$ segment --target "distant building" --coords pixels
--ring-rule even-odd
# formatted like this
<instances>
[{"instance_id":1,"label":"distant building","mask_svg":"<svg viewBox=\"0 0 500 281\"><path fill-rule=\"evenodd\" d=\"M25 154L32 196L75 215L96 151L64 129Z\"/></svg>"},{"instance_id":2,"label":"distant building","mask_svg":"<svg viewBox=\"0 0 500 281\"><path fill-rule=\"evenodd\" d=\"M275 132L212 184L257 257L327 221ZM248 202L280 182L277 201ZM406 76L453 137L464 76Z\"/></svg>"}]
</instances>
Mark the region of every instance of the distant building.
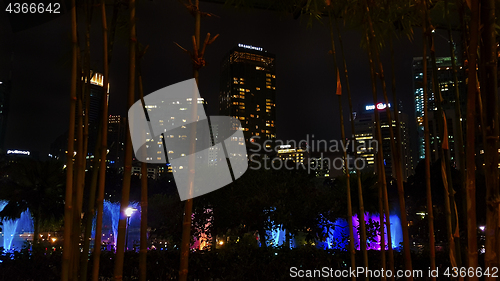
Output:
<instances>
[{"instance_id":1,"label":"distant building","mask_svg":"<svg viewBox=\"0 0 500 281\"><path fill-rule=\"evenodd\" d=\"M108 126L107 147L108 151L107 160L109 162L108 166L113 167L117 169L121 169L124 165L123 161L124 155L124 146L126 138L126 133L127 126L125 118L118 115L108 115Z\"/></svg>"},{"instance_id":2,"label":"distant building","mask_svg":"<svg viewBox=\"0 0 500 281\"><path fill-rule=\"evenodd\" d=\"M463 129L466 113L466 90L465 77L463 77L462 66L457 64L458 69L457 74L460 98L461 114L461 120L457 120L455 113L455 107L456 97L451 57L441 57L436 58L437 72L437 77L442 98L442 107L447 116L448 130L450 137L449 141L451 147L450 152L452 163L458 167L462 163L459 158L459 154L454 152L459 148L455 146L453 136L450 131L457 132L461 122ZM418 131L417 151L418 155L418 160L425 159L423 116L424 116L423 99L423 57L413 58L412 70L413 68L413 82L415 105L415 115ZM433 75L431 60L428 58L427 69L428 108L430 112L429 117L430 135L431 157L431 161L436 161L439 156L438 141L439 136L437 128L437 120L442 118L442 116L437 116L437 108L434 90L432 85ZM465 130L463 130L464 136L465 139Z\"/></svg>"},{"instance_id":3,"label":"distant building","mask_svg":"<svg viewBox=\"0 0 500 281\"><path fill-rule=\"evenodd\" d=\"M276 140L276 85L275 62L275 55L269 53L261 48L242 44L238 44L238 46L232 49L229 53L223 60L221 64L221 74L219 104L220 115L232 116L238 118L242 125L244 131L245 141L248 143L252 137L257 136L253 141L258 141L262 143L266 140Z\"/></svg>"},{"instance_id":4,"label":"distant building","mask_svg":"<svg viewBox=\"0 0 500 281\"><path fill-rule=\"evenodd\" d=\"M386 111L386 105L382 103L375 105L368 105L356 115L355 124L355 130L356 148L360 148L358 152L358 156L364 159L366 165L364 169L376 172L376 156L377 144L375 120L375 111L379 113L381 128L383 154L385 171L387 177L392 176L394 179L396 176L393 158L393 153L391 149L391 142L389 126L390 125ZM401 141L401 145L402 151L400 151L402 162L403 180L406 180L413 171L413 165L408 126L408 116L399 110L400 131L398 131L395 122L395 112L391 108L392 125L394 136L398 136Z\"/></svg>"},{"instance_id":5,"label":"distant building","mask_svg":"<svg viewBox=\"0 0 500 281\"><path fill-rule=\"evenodd\" d=\"M281 145L278 147L277 156L280 160L284 162L288 161L292 161L295 163L302 164L306 164L308 160L308 152L306 148L296 147L292 147L292 145L288 144L286 145Z\"/></svg>"},{"instance_id":6,"label":"distant building","mask_svg":"<svg viewBox=\"0 0 500 281\"><path fill-rule=\"evenodd\" d=\"M147 132L145 149L147 150L147 155L146 160L152 163L163 163L161 164L148 164L148 167L153 166L161 166L159 173L166 172L174 172L185 168L182 166L169 165L169 159L175 159L189 155L191 147L187 141L191 128L189 127L197 123L189 123L188 120L192 115L182 114L178 112L184 112L191 113L193 105L193 98L187 98L184 100L175 101L171 104L166 105L162 104L151 104L145 106L148 114L152 114L157 110L177 111L176 116L172 116L165 120L158 120L165 132L159 136L151 136ZM210 135L211 139L203 140L196 141L196 152L211 146L214 136L209 132L210 128L206 127L197 126L197 135ZM205 111L199 107L204 107L207 103L202 97L195 101L198 106L198 113ZM163 138L172 139L168 141L176 143L176 150L171 147L165 147ZM176 127L176 124L182 124L180 127ZM213 153L217 156L217 151Z\"/></svg>"},{"instance_id":7,"label":"distant building","mask_svg":"<svg viewBox=\"0 0 500 281\"><path fill-rule=\"evenodd\" d=\"M88 134L89 136L87 153L86 157L89 159L92 158L95 151L95 145L97 141L97 137L99 125L98 122L101 117L102 107L103 81L103 75L99 73L91 73L92 77L90 81L90 98L87 105L87 103L82 104L83 109L88 106L89 110L88 115ZM68 130L66 132L57 137L57 139L51 144L49 157L65 161L66 157L68 140ZM77 135L78 121L78 114L75 115L75 139ZM108 85L108 94L109 92L109 83Z\"/></svg>"}]
</instances>

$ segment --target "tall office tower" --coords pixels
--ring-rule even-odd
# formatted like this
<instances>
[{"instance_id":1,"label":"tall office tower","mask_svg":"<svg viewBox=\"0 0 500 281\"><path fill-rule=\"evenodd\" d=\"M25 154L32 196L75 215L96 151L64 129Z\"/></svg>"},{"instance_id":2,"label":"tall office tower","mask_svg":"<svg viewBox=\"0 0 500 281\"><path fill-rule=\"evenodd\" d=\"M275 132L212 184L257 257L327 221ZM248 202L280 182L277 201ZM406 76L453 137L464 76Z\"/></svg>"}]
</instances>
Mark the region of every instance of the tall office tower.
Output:
<instances>
[{"instance_id":1,"label":"tall office tower","mask_svg":"<svg viewBox=\"0 0 500 281\"><path fill-rule=\"evenodd\" d=\"M90 94L88 118L89 124L89 137L87 153L92 155L87 158L90 158L94 154L98 131L100 117L102 109L103 76L101 73L91 73L92 77L90 83ZM50 157L65 161L68 138L68 130L62 134L51 144L50 151ZM75 139L77 135L77 130L78 114L75 112ZM86 103L81 106L86 108ZM108 94L109 92L109 82L108 84Z\"/></svg>"},{"instance_id":2,"label":"tall office tower","mask_svg":"<svg viewBox=\"0 0 500 281\"><path fill-rule=\"evenodd\" d=\"M5 81L0 81L0 154L5 153L4 145L7 125L7 120L9 108L10 95L11 91L11 80L7 80Z\"/></svg>"},{"instance_id":3,"label":"tall office tower","mask_svg":"<svg viewBox=\"0 0 500 281\"><path fill-rule=\"evenodd\" d=\"M95 73L92 77L90 82L90 86L89 117L89 123L98 122L102 108L103 81L104 77L101 73ZM108 94L109 92L109 82L108 84Z\"/></svg>"},{"instance_id":4,"label":"tall office tower","mask_svg":"<svg viewBox=\"0 0 500 281\"><path fill-rule=\"evenodd\" d=\"M455 152L457 149L453 136L449 131L456 132L462 121L456 119L455 112L455 107L456 97L452 65L450 57L441 57L436 59L437 69L437 78L442 98L442 106L446 116L449 136L451 160L455 166L459 166L463 162L459 159L459 154ZM415 115L418 131L418 160L425 159L423 118L424 114L423 101L423 57L413 58L413 83L415 103ZM433 74L431 61L428 57L427 70L428 108L430 112L429 117L431 153L431 161L437 160L439 156L438 142L439 136L437 126L437 118L443 120L441 116L437 116L437 112L436 99L432 84L433 78ZM463 74L461 65L457 65L458 70L457 75L460 98L461 114L461 119L465 120L466 106L465 107L466 93L465 80Z\"/></svg>"},{"instance_id":5,"label":"tall office tower","mask_svg":"<svg viewBox=\"0 0 500 281\"><path fill-rule=\"evenodd\" d=\"M158 136L151 136L149 132L146 132L146 143L145 148L148 156L145 160L168 167L165 170L169 172L176 172L185 168L182 166L174 166L169 164L169 159L175 159L187 156L191 150L189 138L192 126L196 126L197 136L211 136L210 128L201 126L202 123L197 124L188 122L191 115L187 114L193 110L193 98L188 98L172 102L172 104L165 104L161 103L146 105L145 107L150 117L159 111L171 112L169 114L178 116L170 116L168 119L158 120L165 132ZM212 147L212 138L202 140L197 138L196 147L196 151ZM205 110L200 110L199 108L206 105L206 101L202 98L198 98L196 102L198 112L205 112ZM175 143L176 149L164 145L163 138L170 139L169 143ZM216 157L217 152L212 151L210 155ZM177 128L174 124L182 124Z\"/></svg>"},{"instance_id":6,"label":"tall office tower","mask_svg":"<svg viewBox=\"0 0 500 281\"><path fill-rule=\"evenodd\" d=\"M123 168L124 145L126 138L126 126L127 126L125 118L118 115L109 115L108 120L108 130L107 145L108 153L107 158L108 166L119 169Z\"/></svg>"},{"instance_id":7,"label":"tall office tower","mask_svg":"<svg viewBox=\"0 0 500 281\"><path fill-rule=\"evenodd\" d=\"M248 143L253 136L258 136L251 141L257 141L261 143L267 140L274 140L276 137L276 108L275 110L276 97L275 55L269 53L261 48L242 44L238 44L238 46L232 49L229 53L223 60L221 64L221 80L220 84L219 109L221 115L233 116L239 119L242 125L246 142Z\"/></svg>"},{"instance_id":8,"label":"tall office tower","mask_svg":"<svg viewBox=\"0 0 500 281\"><path fill-rule=\"evenodd\" d=\"M364 161L365 166L364 169L375 172L377 168L376 165L376 156L377 144L375 120L375 110L379 113L381 127L383 154L386 176L396 177L395 167L393 165L393 153L391 149L390 133L389 126L390 126L386 110L386 105L382 103L375 105L367 105L361 112L356 115L355 121L355 130L356 148L359 148L358 154ZM398 136L401 141L401 149L400 153L402 162L403 180L405 180L413 173L413 164L410 145L410 140L408 126L408 115L399 111L400 131L398 131L395 122L395 112L391 108L391 112L393 133ZM357 162L357 166L361 167L361 162Z\"/></svg>"}]
</instances>

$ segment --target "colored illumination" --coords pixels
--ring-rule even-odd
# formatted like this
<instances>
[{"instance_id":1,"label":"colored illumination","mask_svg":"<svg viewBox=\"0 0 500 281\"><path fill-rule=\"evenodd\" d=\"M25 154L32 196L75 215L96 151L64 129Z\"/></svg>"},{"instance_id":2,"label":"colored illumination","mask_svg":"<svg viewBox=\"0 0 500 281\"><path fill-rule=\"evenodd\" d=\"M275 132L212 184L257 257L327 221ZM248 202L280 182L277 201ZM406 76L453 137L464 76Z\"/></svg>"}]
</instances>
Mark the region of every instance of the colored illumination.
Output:
<instances>
[{"instance_id":1,"label":"colored illumination","mask_svg":"<svg viewBox=\"0 0 500 281\"><path fill-rule=\"evenodd\" d=\"M325 241L317 246L327 249L340 249L347 250L348 246L348 239L349 234L347 221L343 219L337 219L333 225L337 226L333 229L329 229L324 226L324 231L327 235ZM380 224L380 218L379 214L367 214L365 216L365 222L368 228L374 225L378 226L374 230L376 236L367 239L367 250L380 250L380 233L378 225ZM397 215L390 215L392 248L395 249L399 248L403 240L402 231L400 220ZM360 250L360 235L355 230L354 237L355 249ZM359 229L359 222L357 214L352 217L354 230ZM387 233L384 234L385 241L387 241Z\"/></svg>"},{"instance_id":2,"label":"colored illumination","mask_svg":"<svg viewBox=\"0 0 500 281\"><path fill-rule=\"evenodd\" d=\"M386 104L382 103L379 103L375 105L369 105L365 106L365 110L368 111L375 110L373 109L377 108L377 110L382 110L386 109L387 105L388 106L390 109L391 105L389 102L386 106Z\"/></svg>"}]
</instances>

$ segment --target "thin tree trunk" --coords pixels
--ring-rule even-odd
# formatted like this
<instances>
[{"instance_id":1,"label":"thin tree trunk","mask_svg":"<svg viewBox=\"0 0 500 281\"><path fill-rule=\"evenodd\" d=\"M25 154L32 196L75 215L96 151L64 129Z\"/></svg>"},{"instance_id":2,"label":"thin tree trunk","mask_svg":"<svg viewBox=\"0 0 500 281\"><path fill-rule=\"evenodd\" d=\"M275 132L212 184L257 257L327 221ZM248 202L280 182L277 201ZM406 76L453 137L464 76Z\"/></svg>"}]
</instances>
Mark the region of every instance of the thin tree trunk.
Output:
<instances>
[{"instance_id":1,"label":"thin tree trunk","mask_svg":"<svg viewBox=\"0 0 500 281\"><path fill-rule=\"evenodd\" d=\"M347 155L347 151L345 148L343 152L344 160L344 165L346 176L346 182L347 204L347 217L349 229L349 250L350 254L351 268L356 268L355 263L355 255L354 238L352 216L352 208L351 195L350 180L349 165ZM342 141L345 141L345 132L343 115L342 102L342 90L339 71L336 58L336 52L334 40L333 29L330 10L328 12L330 23L330 35L332 51L333 62L334 64L335 76L337 80L337 85L336 94L338 97L339 112L341 131L341 135ZM356 280L356 276L352 275L351 278L352 280ZM343 147L346 147L345 143Z\"/></svg>"},{"instance_id":2,"label":"thin tree trunk","mask_svg":"<svg viewBox=\"0 0 500 281\"><path fill-rule=\"evenodd\" d=\"M394 258L392 246L391 228L390 223L388 198L386 177L384 165L384 159L381 128L379 112L376 110L374 111L377 135L378 149L376 154L377 160L377 165L381 167L379 171L380 175L379 179L382 181L382 193L384 201L385 219L387 229L388 259L388 266L392 271L394 268ZM385 99L387 99L385 80L383 76L383 69L380 61L378 49L374 42L375 38L375 34L368 4L365 0L366 14L369 30L366 34L368 54L372 78L372 91L374 104L377 104L376 73L376 67L374 59L374 56L379 65L379 76L381 80ZM392 129L392 123L390 113L388 110L388 118L391 137L391 146L394 146L394 139ZM401 181L403 179L399 177Z\"/></svg>"},{"instance_id":3,"label":"thin tree trunk","mask_svg":"<svg viewBox=\"0 0 500 281\"><path fill-rule=\"evenodd\" d=\"M403 238L403 247L405 259L405 270L412 270L412 264L409 233L408 229L408 225L406 209L404 186L402 183L398 183L398 195L401 217L401 223ZM395 115L394 119L396 123L396 127L397 133L394 139L396 143L395 146L399 155L395 156L400 160L402 159L402 142L400 133L401 131L401 124L399 120L399 103L397 99L396 90L395 65L395 60L392 36L390 39L391 64L392 86L393 102L393 106ZM402 170L400 170L400 174L396 176L402 180ZM401 163L399 163L399 167L402 168Z\"/></svg>"},{"instance_id":4,"label":"thin tree trunk","mask_svg":"<svg viewBox=\"0 0 500 281\"><path fill-rule=\"evenodd\" d=\"M464 180L465 174L465 156L463 140L461 104L456 60L454 43L451 28L451 21L449 17L448 0L445 0L445 8L446 18L448 25L448 31L450 54L451 58L454 83L455 97L455 124L456 130L454 130L454 139L457 145L458 149L455 150L458 155L459 161L459 167L461 178L459 181L462 187L462 190L466 190L466 181ZM452 185L449 191L450 203L452 210L453 219L452 221L453 225L452 229L455 242L457 263L457 266L462 266L462 259L459 226L458 214L456 211L456 204L454 196L455 192ZM447 166L449 169L450 163L450 149L445 156L448 163Z\"/></svg>"},{"instance_id":5,"label":"thin tree trunk","mask_svg":"<svg viewBox=\"0 0 500 281\"><path fill-rule=\"evenodd\" d=\"M192 211L193 205L193 198L186 199L183 221L183 226L181 246L181 252L179 274L179 281L187 281L188 272L189 252L191 237ZM201 16L199 8L199 0L195 0L195 32L194 39L195 43L194 48L195 48L194 52L197 56L200 48L200 34ZM192 126L191 134L190 155L188 160L190 169L194 169L194 154L196 149L195 147L194 136L196 136L196 126ZM197 116L197 104L195 94L193 92L192 104L193 120L195 120ZM197 66L193 64L193 75L198 86L199 83L199 70ZM194 171L189 174L190 193L192 192L194 180Z\"/></svg>"},{"instance_id":6,"label":"thin tree trunk","mask_svg":"<svg viewBox=\"0 0 500 281\"><path fill-rule=\"evenodd\" d=\"M359 212L359 223L361 231L360 249L363 254L363 265L368 269L368 252L366 248L366 229L365 210L365 206L363 198L363 187L361 183L361 172L355 164L356 175L358 190ZM349 115L351 119L351 137L353 142L357 141L356 140L356 131L354 127L354 113L352 109L351 86L349 82L349 74L347 70L347 63L345 58L344 47L341 36L339 27L336 18L335 21L335 25L337 28L337 34L339 39L340 49L342 56L342 60L344 67L344 78L346 82L347 95L349 103ZM356 161L358 155L358 151L356 148L354 151L354 161ZM369 280L368 274L366 275L364 280Z\"/></svg>"},{"instance_id":7,"label":"thin tree trunk","mask_svg":"<svg viewBox=\"0 0 500 281\"><path fill-rule=\"evenodd\" d=\"M141 166L141 213L140 236L140 241L139 264L139 281L147 281L147 232L148 198L148 182L147 163L142 161ZM138 69L139 97L143 105L145 104L143 98L144 96L142 80L142 73L140 69L140 61L137 67Z\"/></svg>"},{"instance_id":8,"label":"thin tree trunk","mask_svg":"<svg viewBox=\"0 0 500 281\"><path fill-rule=\"evenodd\" d=\"M64 231L64 239L61 276L61 281L67 281L69 277L69 270L71 259L71 237L73 209L72 201L73 201L72 195L73 191L73 160L74 142L75 120L76 93L77 81L77 63L78 47L77 34L76 11L75 0L72 0L71 4L72 38L72 59L70 101L69 126L68 137L68 147L66 155L67 160L66 169L66 187L65 200Z\"/></svg>"},{"instance_id":9,"label":"thin tree trunk","mask_svg":"<svg viewBox=\"0 0 500 281\"><path fill-rule=\"evenodd\" d=\"M384 271L386 268L386 256L385 245L386 247L385 240L385 231L384 216L383 191L383 185L380 179L382 174L383 166L381 169L380 165L377 165L377 171L379 175L378 190L378 198L379 216L380 222L379 226L380 246L380 252L381 260L380 258L381 267ZM381 280L385 281L386 279L385 275L381 277Z\"/></svg>"},{"instance_id":10,"label":"thin tree trunk","mask_svg":"<svg viewBox=\"0 0 500 281\"><path fill-rule=\"evenodd\" d=\"M110 37L109 35L110 40L106 40L108 41L107 51L108 49L108 64L112 63L111 62L113 51L114 41L117 24L118 16L120 7L122 0L114 0L113 8L113 12L111 20L111 22Z\"/></svg>"},{"instance_id":11,"label":"thin tree trunk","mask_svg":"<svg viewBox=\"0 0 500 281\"><path fill-rule=\"evenodd\" d=\"M120 207L121 210L118 228L118 233L116 249L116 256L114 270L114 279L117 281L122 280L125 245L125 237L127 225L127 217L125 213L129 205L130 188L132 161L133 153L130 132L129 128L127 126L127 137L125 147L124 171L122 189L122 195ZM135 99L134 91L135 93L136 57L136 46L137 42L136 37L136 19L135 14L136 4L135 0L130 0L129 4L130 16L129 23L130 21L129 64L129 81L128 102L127 109L131 107L134 103Z\"/></svg>"},{"instance_id":12,"label":"thin tree trunk","mask_svg":"<svg viewBox=\"0 0 500 281\"><path fill-rule=\"evenodd\" d=\"M349 237L350 239L349 244L349 248L351 264L351 268L356 268L355 261L355 255L354 238L352 216L351 190L350 187L350 177L348 165L347 151L344 148L344 164L347 184L346 185L348 214L347 218L349 227ZM340 94L338 94L339 111L341 126L341 134L342 140L345 140L345 133L343 119L342 100ZM351 278L352 280L356 280L356 276L352 275ZM337 74L337 79L341 78ZM336 71L338 74L338 67Z\"/></svg>"},{"instance_id":13,"label":"thin tree trunk","mask_svg":"<svg viewBox=\"0 0 500 281\"><path fill-rule=\"evenodd\" d=\"M393 156L393 165L396 171L396 178L398 190L398 193L403 195L403 201L404 199L404 191L403 182L402 167L400 161L400 148L396 146L395 139L395 135L393 131L391 111L387 105L386 112L389 125L389 130L391 141L390 140L391 149ZM387 225L387 238L389 258L389 266L392 270L394 267L394 258L392 246L392 241L390 221L390 212L389 208L388 199L387 187L383 190L384 194L385 213ZM389 104L386 85L385 80L383 67L380 61L380 57L378 49L372 44L376 59L379 66L379 77L381 81L384 99L386 104ZM394 276L390 276L389 279L394 280ZM398 115L397 111L395 114ZM374 32L372 28L372 32Z\"/></svg>"},{"instance_id":14,"label":"thin tree trunk","mask_svg":"<svg viewBox=\"0 0 500 281\"><path fill-rule=\"evenodd\" d=\"M91 234L93 219L95 215L95 207L97 188L98 173L99 173L100 146L102 135L102 126L100 123L99 127L95 149L94 154L94 158L92 161L92 174L91 178L89 195L88 208L84 216L84 221L85 229L84 238L83 253L85 258L82 257L81 272L81 281L87 281L88 261L90 245L90 241L92 240ZM97 231L95 236L98 236Z\"/></svg>"},{"instance_id":15,"label":"thin tree trunk","mask_svg":"<svg viewBox=\"0 0 500 281\"><path fill-rule=\"evenodd\" d=\"M108 124L108 92L109 70L109 66L110 60L108 56L111 52L108 48L108 34L105 1L101 0L101 17L103 37L103 89L102 102L103 108L100 129L100 133L101 137L99 147L100 151L99 156L100 162L94 162L99 166L98 170L99 174L99 184L96 203L97 204L96 227L94 244L92 281L98 281L99 275L101 248L101 237L102 230L105 187L105 181L107 165L106 166L107 148Z\"/></svg>"},{"instance_id":16,"label":"thin tree trunk","mask_svg":"<svg viewBox=\"0 0 500 281\"><path fill-rule=\"evenodd\" d=\"M368 260L367 245L365 212L364 205L363 194L363 190L361 180L361 173L356 165L354 166L356 173L358 194L359 208L359 221L361 232L360 248L363 254L363 263L365 268L369 268ZM345 55L342 39L338 24L336 18L335 21L342 56L344 71L344 76L346 83L346 87L348 96L350 120L351 128L351 137L353 142L355 142L356 138L354 122L355 117L354 115L351 96L351 92ZM354 159L354 163L355 163L358 155L358 151L356 147L354 150L355 155ZM365 280L369 280L369 276L365 275Z\"/></svg>"},{"instance_id":17,"label":"thin tree trunk","mask_svg":"<svg viewBox=\"0 0 500 281\"><path fill-rule=\"evenodd\" d=\"M429 230L429 240L430 262L430 270L436 270L435 255L435 247L434 224L433 208L431 188L430 171L430 159L431 155L430 150L430 136L428 120L429 116L428 101L427 64L427 4L425 0L422 0L422 5L423 49L423 62L422 60L423 68L423 93L424 115L423 117L424 129L425 163L425 173L427 197L427 206ZM431 277L431 280L436 280L436 277Z\"/></svg>"},{"instance_id":18,"label":"thin tree trunk","mask_svg":"<svg viewBox=\"0 0 500 281\"><path fill-rule=\"evenodd\" d=\"M486 223L485 234L486 240L485 247L486 251L485 256L485 268L499 268L500 256L499 206L500 202L498 165L499 161L498 150L499 139L498 116L497 75L497 47L495 27L495 0L481 0L481 17L483 29L481 37L483 44L481 51L484 68L484 72L482 76L482 89L483 101L485 112L485 122L482 126L486 136L483 140L485 149L485 169L486 191ZM493 280L493 276L488 276L486 280Z\"/></svg>"},{"instance_id":19,"label":"thin tree trunk","mask_svg":"<svg viewBox=\"0 0 500 281\"><path fill-rule=\"evenodd\" d=\"M73 229L76 239L73 241L75 249L78 249L74 256L74 263L73 280L78 280L78 274L84 270L78 265L84 265L88 258L88 254L80 252L81 239L80 238L82 229L81 226L81 215L83 207L83 197L85 185L85 180L86 160L88 141L88 120L90 104L90 30L92 3L93 1L89 2L85 2L86 27L84 56L82 61L83 71L83 79L80 79L81 86L82 91L80 97L78 121L78 134L77 171L77 178L76 182L77 186L76 207L76 211L74 214Z\"/></svg>"},{"instance_id":20,"label":"thin tree trunk","mask_svg":"<svg viewBox=\"0 0 500 281\"><path fill-rule=\"evenodd\" d=\"M431 31L428 36L431 46L430 55L431 53L432 73L432 86L434 94L434 99L437 109L437 116L434 116L435 123L437 124L437 136L441 136L435 139L438 144L439 156L441 164L441 172L444 190L445 192L445 209L447 233L449 246L449 252L450 262L452 267L457 267L457 259L455 251L455 241L453 236L452 217L449 190L453 190L452 185L453 187L450 168L446 159L448 147L447 148L448 139L447 128L445 127L446 121L446 117L442 107L442 97L438 77L438 70L436 62L435 47L434 37ZM428 15L427 20L428 26L431 26L430 18ZM441 140L441 147L439 144L439 140Z\"/></svg>"},{"instance_id":21,"label":"thin tree trunk","mask_svg":"<svg viewBox=\"0 0 500 281\"><path fill-rule=\"evenodd\" d=\"M461 34L462 56L461 55L462 66L460 71L462 72L464 81L466 81L466 61L468 61L468 46L467 41L469 37L468 35L468 31L466 27L465 16L465 1L461 0L456 0L456 5L458 9L459 21L460 26L461 30ZM463 121L460 127L462 131L462 149L461 153L462 163L460 168L461 174L462 184L462 188L460 192L462 200L462 207L460 211L462 217L467 217L467 179L466 170L467 166L466 161L465 147L464 145L465 137L463 133L464 131L464 125ZM464 249L462 252L462 257L464 260L464 266L468 266L469 263L468 258L468 245L467 243L463 245ZM463 228L468 229L468 221L466 218L463 222ZM468 241L468 235L466 231L464 235ZM455 83L459 80L458 79L454 82L457 88L459 86ZM462 118L462 114L461 114L459 118Z\"/></svg>"},{"instance_id":22,"label":"thin tree trunk","mask_svg":"<svg viewBox=\"0 0 500 281\"><path fill-rule=\"evenodd\" d=\"M467 118L466 122L467 130L467 146L466 150L467 166L467 215L468 243L468 258L469 262L468 267L476 268L478 265L477 242L476 206L476 193L475 174L476 170L475 159L475 137L476 95L477 97L476 70L478 41L479 23L479 4L478 0L471 0L470 42L468 56L469 56L468 67L468 84L467 107ZM471 276L468 280L477 280L477 276Z\"/></svg>"},{"instance_id":23,"label":"thin tree trunk","mask_svg":"<svg viewBox=\"0 0 500 281\"><path fill-rule=\"evenodd\" d=\"M83 186L82 187L83 179L82 168L83 148L83 106L82 93L78 94L77 109L77 126L76 131L77 135L76 140L77 147L75 163L75 187L73 195L73 205L75 208L73 212L73 220L72 241L74 250L72 260L73 265L72 274L72 280L78 280L78 268L80 252L79 245L80 239L81 225L80 221L82 196L81 197ZM81 78L79 83L82 83Z\"/></svg>"}]
</instances>

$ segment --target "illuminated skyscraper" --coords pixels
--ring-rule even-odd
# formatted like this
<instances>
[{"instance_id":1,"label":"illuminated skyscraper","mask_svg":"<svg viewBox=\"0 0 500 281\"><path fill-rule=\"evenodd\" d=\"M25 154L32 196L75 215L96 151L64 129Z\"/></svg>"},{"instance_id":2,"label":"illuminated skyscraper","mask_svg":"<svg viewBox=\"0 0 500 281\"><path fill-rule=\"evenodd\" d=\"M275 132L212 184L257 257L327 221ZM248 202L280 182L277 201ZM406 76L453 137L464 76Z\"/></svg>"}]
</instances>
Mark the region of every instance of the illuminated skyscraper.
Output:
<instances>
[{"instance_id":1,"label":"illuminated skyscraper","mask_svg":"<svg viewBox=\"0 0 500 281\"><path fill-rule=\"evenodd\" d=\"M103 74L97 73L91 73L92 77L90 81L90 98L88 102L88 120L89 124L88 129L89 133L88 150L87 148L88 155L85 157L93 158L98 131L98 124L101 117L102 107L103 81ZM65 161L68 138L68 133L67 131L61 135L51 144L50 153L50 157L51 157ZM75 137L76 139L78 124L78 113L75 113ZM83 108L87 108L87 104L83 103ZM109 82L108 84L108 94L109 92Z\"/></svg>"},{"instance_id":2,"label":"illuminated skyscraper","mask_svg":"<svg viewBox=\"0 0 500 281\"><path fill-rule=\"evenodd\" d=\"M442 98L442 106L446 115L449 137L451 160L453 164L458 166L461 162L458 156L455 152L457 148L453 136L450 132L456 132L460 123L455 117L455 106L456 98L455 89L452 66L450 57L442 57L436 58L437 72L437 78ZM424 142L424 135L423 118L424 114L423 101L423 60L421 56L412 60L415 107L415 115L418 131L418 145L417 149L418 155L418 160L425 159ZM437 139L439 138L437 124L437 108L434 91L432 85L433 78L432 65L428 57L427 69L428 108L430 112L429 117L430 138L431 152L431 161L437 161L439 153ZM459 91L460 95L461 116L465 121L465 102L466 94L465 83L461 66L457 66L458 68L457 74Z\"/></svg>"},{"instance_id":3,"label":"illuminated skyscraper","mask_svg":"<svg viewBox=\"0 0 500 281\"><path fill-rule=\"evenodd\" d=\"M361 113L356 115L355 123L356 139L356 147L360 148L358 154L359 157L363 158L367 169L375 172L377 168L375 159L376 155L377 143L375 121L375 109L379 114L381 127L383 154L385 171L387 177L392 176L394 179L396 175L393 165L393 154L391 150L390 132L388 118L385 104L380 103L376 105L367 105ZM413 164L410 145L410 140L408 127L408 116L399 110L400 131L398 131L395 122L394 110L391 110L393 133L398 136L401 141L401 149L400 153L402 162L403 180L406 180L413 170Z\"/></svg>"},{"instance_id":4,"label":"illuminated skyscraper","mask_svg":"<svg viewBox=\"0 0 500 281\"><path fill-rule=\"evenodd\" d=\"M269 53L261 48L242 44L238 44L238 46L232 49L229 53L223 60L221 64L221 74L219 102L221 115L233 116L239 119L243 128L246 142L248 143L253 136L259 136L255 140L262 142L265 140L274 140L276 137L276 86L275 63L275 55Z\"/></svg>"}]
</instances>

